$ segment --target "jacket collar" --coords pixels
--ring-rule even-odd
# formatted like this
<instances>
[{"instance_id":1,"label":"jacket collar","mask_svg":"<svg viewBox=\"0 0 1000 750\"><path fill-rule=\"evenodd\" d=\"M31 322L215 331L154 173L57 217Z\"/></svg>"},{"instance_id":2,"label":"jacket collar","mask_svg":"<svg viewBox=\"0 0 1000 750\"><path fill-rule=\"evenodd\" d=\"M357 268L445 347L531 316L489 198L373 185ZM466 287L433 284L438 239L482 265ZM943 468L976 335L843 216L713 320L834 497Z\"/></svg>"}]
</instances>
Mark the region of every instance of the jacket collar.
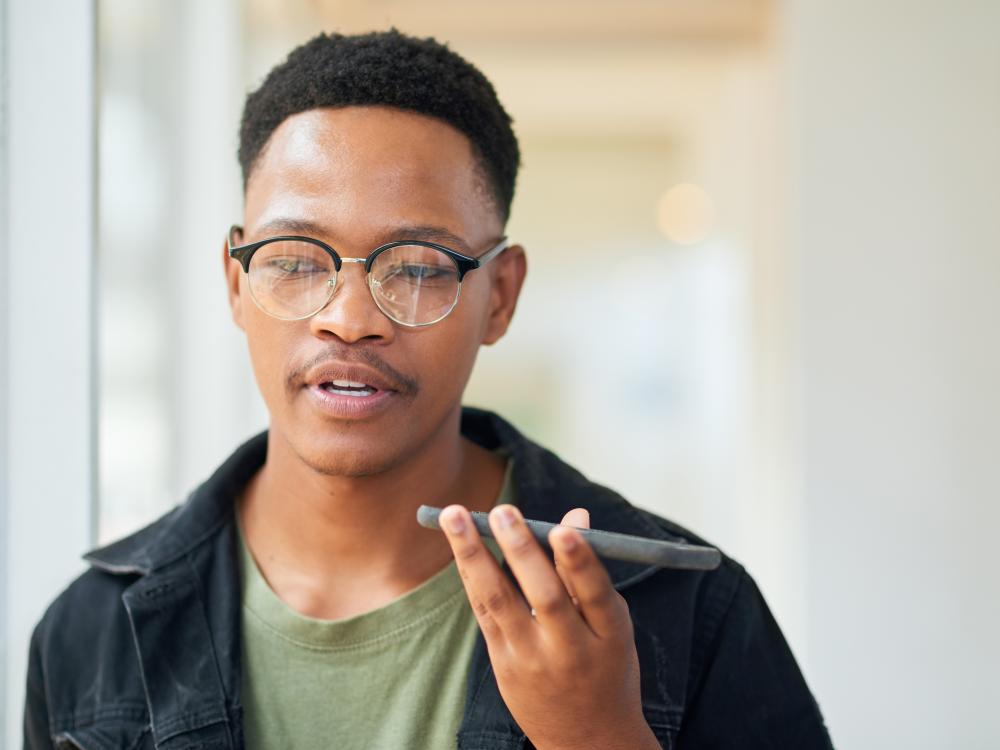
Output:
<instances>
[{"instance_id":1,"label":"jacket collar","mask_svg":"<svg viewBox=\"0 0 1000 750\"><path fill-rule=\"evenodd\" d=\"M233 502L265 460L267 448L267 432L263 431L243 444L204 482L193 491L184 502L151 524L119 540L88 552L82 557L94 566L111 573L146 575L180 559L205 542L233 519Z\"/></svg>"},{"instance_id":2,"label":"jacket collar","mask_svg":"<svg viewBox=\"0 0 1000 750\"><path fill-rule=\"evenodd\" d=\"M589 509L592 528L673 541L684 541L681 537L669 533L647 515L629 504L615 492L591 482L548 450L526 438L504 419L488 411L465 407L462 413L461 430L466 437L490 450L503 448L515 461L512 477L519 506L526 517L557 523L569 509L581 506ZM267 450L267 431L255 436L242 445L182 504L154 523L120 540L88 552L83 558L95 566L111 573L146 575L186 556L232 521L233 500L264 462ZM605 565L616 588L621 589L656 572L657 567L605 559Z\"/></svg>"}]
</instances>

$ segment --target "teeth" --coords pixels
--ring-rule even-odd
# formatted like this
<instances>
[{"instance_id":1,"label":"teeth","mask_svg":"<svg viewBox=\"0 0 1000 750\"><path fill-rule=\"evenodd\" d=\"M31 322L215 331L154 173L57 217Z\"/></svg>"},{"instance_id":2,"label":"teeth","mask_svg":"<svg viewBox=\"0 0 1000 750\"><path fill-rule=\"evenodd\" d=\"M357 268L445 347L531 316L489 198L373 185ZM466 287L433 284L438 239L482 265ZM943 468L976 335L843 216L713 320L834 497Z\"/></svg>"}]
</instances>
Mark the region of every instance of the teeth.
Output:
<instances>
[{"instance_id":1,"label":"teeth","mask_svg":"<svg viewBox=\"0 0 1000 750\"><path fill-rule=\"evenodd\" d=\"M345 380L333 380L332 385L343 388L345 387L354 388L363 388L367 387L367 384L360 382L351 381Z\"/></svg>"},{"instance_id":2,"label":"teeth","mask_svg":"<svg viewBox=\"0 0 1000 750\"><path fill-rule=\"evenodd\" d=\"M332 383L323 385L324 390L330 393L340 395L356 397L364 397L372 395L375 391L375 389L362 385L361 389L357 388L346 389L337 387Z\"/></svg>"}]
</instances>

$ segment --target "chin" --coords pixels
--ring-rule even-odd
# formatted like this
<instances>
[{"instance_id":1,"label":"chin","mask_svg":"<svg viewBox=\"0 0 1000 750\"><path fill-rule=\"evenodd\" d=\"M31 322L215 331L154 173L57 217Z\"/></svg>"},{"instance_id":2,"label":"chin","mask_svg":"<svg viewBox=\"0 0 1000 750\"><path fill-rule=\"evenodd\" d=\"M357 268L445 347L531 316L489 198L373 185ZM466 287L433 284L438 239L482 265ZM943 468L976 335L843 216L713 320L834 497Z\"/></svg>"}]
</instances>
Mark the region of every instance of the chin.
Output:
<instances>
[{"instance_id":1,"label":"chin","mask_svg":"<svg viewBox=\"0 0 1000 750\"><path fill-rule=\"evenodd\" d=\"M442 418L427 423L424 419L414 419L412 414L384 414L373 420L354 421L350 420L341 421L319 418L315 415L294 410L283 415L277 424L272 419L272 430L276 436L280 433L284 443L301 463L321 475L349 478L371 477L391 471L433 443L442 430L447 430L449 412ZM426 406L423 416L428 416Z\"/></svg>"},{"instance_id":2,"label":"chin","mask_svg":"<svg viewBox=\"0 0 1000 750\"><path fill-rule=\"evenodd\" d=\"M286 441L298 458L308 467L319 474L342 477L359 478L381 474L399 464L406 453L400 447L385 439L374 439L370 436L355 435L349 430L342 430L328 426L321 434L298 433L294 434L286 432Z\"/></svg>"}]
</instances>

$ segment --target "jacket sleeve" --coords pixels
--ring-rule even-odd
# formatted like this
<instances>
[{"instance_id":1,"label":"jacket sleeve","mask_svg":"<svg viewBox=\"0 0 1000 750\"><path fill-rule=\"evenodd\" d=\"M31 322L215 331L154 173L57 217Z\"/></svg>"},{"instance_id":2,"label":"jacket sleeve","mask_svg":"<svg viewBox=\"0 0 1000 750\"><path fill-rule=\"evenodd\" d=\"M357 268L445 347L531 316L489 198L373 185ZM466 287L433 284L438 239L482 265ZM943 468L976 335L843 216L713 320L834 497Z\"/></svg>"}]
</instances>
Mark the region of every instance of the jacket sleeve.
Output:
<instances>
[{"instance_id":1,"label":"jacket sleeve","mask_svg":"<svg viewBox=\"0 0 1000 750\"><path fill-rule=\"evenodd\" d=\"M677 748L707 750L718 748L756 750L788 748L799 750L832 750L832 744L818 707L780 630L755 583L741 568L740 578L730 603L704 652L704 661L695 675L686 713L677 740Z\"/></svg>"},{"instance_id":2,"label":"jacket sleeve","mask_svg":"<svg viewBox=\"0 0 1000 750\"><path fill-rule=\"evenodd\" d=\"M24 750L51 750L53 746L50 735L48 709L45 696L44 679L39 638L40 624L32 635L29 652L24 717Z\"/></svg>"}]
</instances>

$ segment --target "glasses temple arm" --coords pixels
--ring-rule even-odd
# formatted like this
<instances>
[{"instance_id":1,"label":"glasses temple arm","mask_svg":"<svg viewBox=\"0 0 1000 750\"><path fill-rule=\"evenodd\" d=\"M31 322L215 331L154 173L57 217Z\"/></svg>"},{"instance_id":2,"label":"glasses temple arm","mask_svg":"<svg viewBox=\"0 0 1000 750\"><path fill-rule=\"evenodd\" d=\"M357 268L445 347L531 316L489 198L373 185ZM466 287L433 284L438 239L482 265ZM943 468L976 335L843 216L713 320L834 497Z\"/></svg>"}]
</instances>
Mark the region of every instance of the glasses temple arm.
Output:
<instances>
[{"instance_id":1,"label":"glasses temple arm","mask_svg":"<svg viewBox=\"0 0 1000 750\"><path fill-rule=\"evenodd\" d=\"M479 268L489 262L507 248L509 244L508 237L503 237L498 244L477 258Z\"/></svg>"}]
</instances>

